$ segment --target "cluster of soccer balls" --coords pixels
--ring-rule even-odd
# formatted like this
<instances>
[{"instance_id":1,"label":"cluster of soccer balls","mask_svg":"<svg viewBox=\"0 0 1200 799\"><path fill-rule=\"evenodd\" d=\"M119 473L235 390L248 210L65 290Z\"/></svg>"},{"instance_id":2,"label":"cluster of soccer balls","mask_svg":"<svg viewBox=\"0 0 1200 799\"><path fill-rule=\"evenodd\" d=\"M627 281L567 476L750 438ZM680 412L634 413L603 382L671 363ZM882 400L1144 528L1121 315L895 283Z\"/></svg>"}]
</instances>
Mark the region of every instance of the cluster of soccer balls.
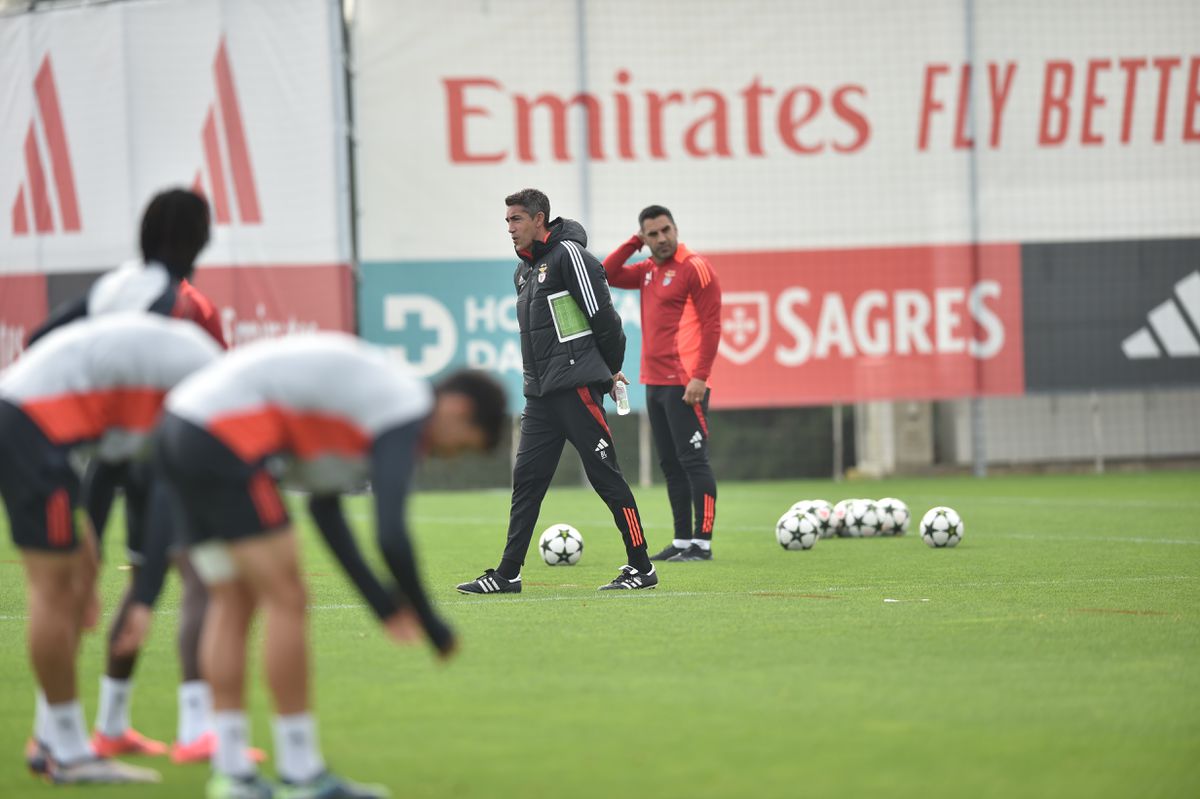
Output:
<instances>
[{"instance_id":1,"label":"cluster of soccer balls","mask_svg":"<svg viewBox=\"0 0 1200 799\"><path fill-rule=\"evenodd\" d=\"M578 563L582 555L584 542L582 536L576 528L567 524L555 524L545 530L541 535L539 539L538 549L544 561L550 566L571 565Z\"/></svg>"},{"instance_id":2,"label":"cluster of soccer balls","mask_svg":"<svg viewBox=\"0 0 1200 799\"><path fill-rule=\"evenodd\" d=\"M812 548L818 539L840 537L851 538L904 535L908 530L911 516L908 506L899 499L890 497L877 500L867 499L845 499L833 505L824 500L800 500L781 516L776 526L776 539L785 550L807 550ZM931 508L922 518L918 528L923 542L934 548L955 547L961 539L964 529L962 519L954 509L943 506Z\"/></svg>"}]
</instances>

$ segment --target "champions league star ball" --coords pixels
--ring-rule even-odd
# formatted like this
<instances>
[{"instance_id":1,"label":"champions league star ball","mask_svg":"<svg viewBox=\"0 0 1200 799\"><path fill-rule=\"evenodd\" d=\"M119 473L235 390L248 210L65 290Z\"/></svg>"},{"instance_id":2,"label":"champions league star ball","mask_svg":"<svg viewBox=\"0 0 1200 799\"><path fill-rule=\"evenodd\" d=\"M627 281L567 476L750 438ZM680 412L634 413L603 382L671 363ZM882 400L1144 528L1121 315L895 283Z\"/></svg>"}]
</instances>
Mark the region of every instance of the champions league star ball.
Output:
<instances>
[{"instance_id":1,"label":"champions league star ball","mask_svg":"<svg viewBox=\"0 0 1200 799\"><path fill-rule=\"evenodd\" d=\"M786 550L804 550L811 549L819 537L819 523L816 517L812 513L800 512L789 509L778 521L776 527L776 537L779 544Z\"/></svg>"},{"instance_id":2,"label":"champions league star ball","mask_svg":"<svg viewBox=\"0 0 1200 799\"><path fill-rule=\"evenodd\" d=\"M818 521L819 538L833 538L836 534L837 524L834 519L833 512L833 507L828 501L821 499L815 499L810 501L809 511Z\"/></svg>"},{"instance_id":3,"label":"champions league star ball","mask_svg":"<svg viewBox=\"0 0 1200 799\"><path fill-rule=\"evenodd\" d=\"M580 560L584 543L581 534L572 526L565 524L556 524L546 529L539 538L539 552L546 563L551 566L568 565L574 565Z\"/></svg>"},{"instance_id":4,"label":"champions league star ball","mask_svg":"<svg viewBox=\"0 0 1200 799\"><path fill-rule=\"evenodd\" d=\"M964 527L961 517L954 509L942 505L931 509L923 516L919 528L922 539L927 545L933 548L955 547L960 541L964 532Z\"/></svg>"},{"instance_id":5,"label":"champions league star ball","mask_svg":"<svg viewBox=\"0 0 1200 799\"><path fill-rule=\"evenodd\" d=\"M831 517L832 528L835 534L839 537L850 537L851 534L846 525L846 518L849 507L854 500L852 499L842 499L833 506Z\"/></svg>"},{"instance_id":6,"label":"champions league star ball","mask_svg":"<svg viewBox=\"0 0 1200 799\"><path fill-rule=\"evenodd\" d=\"M869 499L856 499L848 506L844 523L850 537L874 537L880 533L880 522L877 508L875 502Z\"/></svg>"},{"instance_id":7,"label":"champions league star ball","mask_svg":"<svg viewBox=\"0 0 1200 799\"><path fill-rule=\"evenodd\" d=\"M875 501L880 525L880 533L885 536L904 535L907 531L910 519L910 510L904 502L896 498L888 497Z\"/></svg>"}]
</instances>

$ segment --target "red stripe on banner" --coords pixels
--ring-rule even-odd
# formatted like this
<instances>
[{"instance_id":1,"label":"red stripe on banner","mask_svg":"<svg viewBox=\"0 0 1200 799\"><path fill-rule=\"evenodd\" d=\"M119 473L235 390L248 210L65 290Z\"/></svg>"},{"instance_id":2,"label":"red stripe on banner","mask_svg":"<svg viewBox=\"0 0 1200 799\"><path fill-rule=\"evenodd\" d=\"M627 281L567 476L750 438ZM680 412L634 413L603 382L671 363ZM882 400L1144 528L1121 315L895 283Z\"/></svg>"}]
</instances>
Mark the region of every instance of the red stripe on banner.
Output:
<instances>
[{"instance_id":1,"label":"red stripe on banner","mask_svg":"<svg viewBox=\"0 0 1200 799\"><path fill-rule=\"evenodd\" d=\"M706 438L708 435L707 424L701 405L698 403L692 406L701 427L701 430Z\"/></svg>"},{"instance_id":2,"label":"red stripe on banner","mask_svg":"<svg viewBox=\"0 0 1200 799\"><path fill-rule=\"evenodd\" d=\"M241 115L225 43L222 38L214 66L227 147L232 168L233 180L242 222L247 223L259 223L261 219L256 189Z\"/></svg>"},{"instance_id":3,"label":"red stripe on banner","mask_svg":"<svg viewBox=\"0 0 1200 799\"><path fill-rule=\"evenodd\" d=\"M46 523L48 543L55 548L67 548L71 543L71 512L69 496L66 489L60 488L53 492L47 500L46 507Z\"/></svg>"},{"instance_id":4,"label":"red stripe on banner","mask_svg":"<svg viewBox=\"0 0 1200 799\"><path fill-rule=\"evenodd\" d=\"M592 415L599 423L611 439L611 432L604 417L603 413L592 398L588 387L585 386L577 388L577 392Z\"/></svg>"},{"instance_id":5,"label":"red stripe on banner","mask_svg":"<svg viewBox=\"0 0 1200 799\"><path fill-rule=\"evenodd\" d=\"M193 192L203 197L208 197L204 187L201 170L197 170L191 187Z\"/></svg>"},{"instance_id":6,"label":"red stripe on banner","mask_svg":"<svg viewBox=\"0 0 1200 799\"><path fill-rule=\"evenodd\" d=\"M35 79L35 88L48 144L63 226L66 231L79 231L81 226L75 183L58 96L49 56L47 54Z\"/></svg>"},{"instance_id":7,"label":"red stripe on banner","mask_svg":"<svg viewBox=\"0 0 1200 799\"><path fill-rule=\"evenodd\" d=\"M210 107L204 123L203 138L205 157L212 193L212 198L216 220L220 224L228 224L230 220L230 210L223 163L217 138L214 110Z\"/></svg>"},{"instance_id":8,"label":"red stripe on banner","mask_svg":"<svg viewBox=\"0 0 1200 799\"><path fill-rule=\"evenodd\" d=\"M12 224L14 235L23 235L27 234L29 229L28 222L28 214L25 199L24 186L20 186L12 210Z\"/></svg>"},{"instance_id":9,"label":"red stripe on banner","mask_svg":"<svg viewBox=\"0 0 1200 799\"><path fill-rule=\"evenodd\" d=\"M25 159L33 212L36 230L40 233L53 232L53 220L48 198L45 176L32 122L28 130L25 142Z\"/></svg>"}]
</instances>

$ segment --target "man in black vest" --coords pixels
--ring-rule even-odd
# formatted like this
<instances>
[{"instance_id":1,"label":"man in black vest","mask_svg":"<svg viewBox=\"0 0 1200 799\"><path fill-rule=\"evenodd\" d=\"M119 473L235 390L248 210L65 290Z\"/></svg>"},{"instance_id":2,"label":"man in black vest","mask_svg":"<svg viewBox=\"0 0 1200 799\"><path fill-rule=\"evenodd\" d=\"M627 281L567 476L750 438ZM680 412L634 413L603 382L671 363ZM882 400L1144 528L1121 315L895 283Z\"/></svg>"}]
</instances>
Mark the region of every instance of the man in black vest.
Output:
<instances>
[{"instance_id":1,"label":"man in black vest","mask_svg":"<svg viewBox=\"0 0 1200 799\"><path fill-rule=\"evenodd\" d=\"M609 508L626 546L628 562L612 582L600 590L631 590L653 588L659 579L648 557L640 516L632 493L619 468L602 401L617 380L628 382L620 371L626 343L621 320L613 307L602 264L585 249L588 237L580 224L572 220L550 218L550 201L540 190L526 189L506 197L508 229L520 262L514 275L523 362L526 406L521 418L520 442L513 474L513 492L507 543L499 566L456 588L470 594L520 593L522 568L543 498L551 482L566 440L579 451L589 481Z\"/></svg>"}]
</instances>

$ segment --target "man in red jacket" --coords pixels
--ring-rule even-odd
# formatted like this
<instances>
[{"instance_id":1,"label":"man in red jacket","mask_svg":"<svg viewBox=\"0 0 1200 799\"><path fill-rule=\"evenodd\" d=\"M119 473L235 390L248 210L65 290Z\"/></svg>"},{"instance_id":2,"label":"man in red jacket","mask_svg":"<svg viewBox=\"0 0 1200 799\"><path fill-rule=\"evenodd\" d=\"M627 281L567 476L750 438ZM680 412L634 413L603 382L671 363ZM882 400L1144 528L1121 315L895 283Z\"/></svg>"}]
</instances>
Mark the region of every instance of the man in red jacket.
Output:
<instances>
[{"instance_id":1,"label":"man in red jacket","mask_svg":"<svg viewBox=\"0 0 1200 799\"><path fill-rule=\"evenodd\" d=\"M674 520L674 538L671 544L650 559L678 562L712 560L711 542L715 513L716 485L708 455L708 409L710 390L707 383L720 340L721 293L715 272L707 261L680 243L672 214L665 206L651 205L639 214L639 231L603 261L609 284L618 288L641 289L641 314L643 338L640 381L646 385L647 410L665 478ZM650 259L627 265L626 261L645 244L652 251Z\"/></svg>"}]
</instances>

